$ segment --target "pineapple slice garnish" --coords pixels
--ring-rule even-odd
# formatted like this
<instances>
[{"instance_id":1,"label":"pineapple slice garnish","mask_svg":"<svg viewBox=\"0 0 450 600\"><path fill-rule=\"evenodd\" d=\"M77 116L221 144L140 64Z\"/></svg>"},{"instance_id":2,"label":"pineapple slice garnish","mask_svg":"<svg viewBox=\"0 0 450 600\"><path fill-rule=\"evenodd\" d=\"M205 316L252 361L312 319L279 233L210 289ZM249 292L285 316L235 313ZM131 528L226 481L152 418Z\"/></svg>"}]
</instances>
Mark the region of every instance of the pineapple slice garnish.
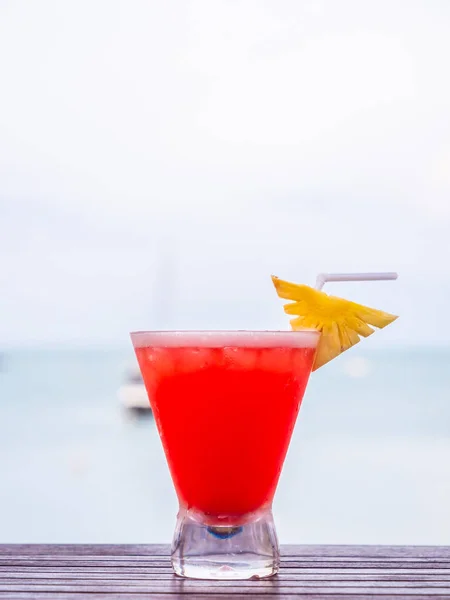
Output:
<instances>
[{"instance_id":1,"label":"pineapple slice garnish","mask_svg":"<svg viewBox=\"0 0 450 600\"><path fill-rule=\"evenodd\" d=\"M288 282L273 276L271 277L279 297L293 301L284 305L285 312L289 315L298 315L289 321L293 330L308 328L318 330L321 334L313 367L313 371L322 366L359 342L360 336L367 337L375 332L371 325L381 329L396 320L397 316L337 297L329 295L306 285Z\"/></svg>"}]
</instances>

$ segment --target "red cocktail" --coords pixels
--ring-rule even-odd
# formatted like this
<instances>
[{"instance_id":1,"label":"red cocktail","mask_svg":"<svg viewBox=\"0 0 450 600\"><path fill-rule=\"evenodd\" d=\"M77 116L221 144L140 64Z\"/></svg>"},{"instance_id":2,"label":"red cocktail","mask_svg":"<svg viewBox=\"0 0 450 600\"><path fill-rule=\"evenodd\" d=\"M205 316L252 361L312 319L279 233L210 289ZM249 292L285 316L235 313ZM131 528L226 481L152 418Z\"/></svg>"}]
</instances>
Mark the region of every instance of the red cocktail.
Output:
<instances>
[{"instance_id":1,"label":"red cocktail","mask_svg":"<svg viewBox=\"0 0 450 600\"><path fill-rule=\"evenodd\" d=\"M271 512L271 506L302 398L313 364L319 333L312 330L290 332L138 332L131 335L180 504L180 511L173 546L172 561L177 574L201 578L243 578L272 575L279 567L278 545Z\"/></svg>"}]
</instances>

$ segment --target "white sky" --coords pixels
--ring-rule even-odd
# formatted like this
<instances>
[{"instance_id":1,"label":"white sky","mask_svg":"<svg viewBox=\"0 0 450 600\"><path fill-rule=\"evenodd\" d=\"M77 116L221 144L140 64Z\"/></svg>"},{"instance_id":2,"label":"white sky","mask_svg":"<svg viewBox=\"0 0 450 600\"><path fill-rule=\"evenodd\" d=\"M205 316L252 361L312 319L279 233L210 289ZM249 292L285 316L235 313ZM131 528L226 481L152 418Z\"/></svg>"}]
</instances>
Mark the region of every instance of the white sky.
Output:
<instances>
[{"instance_id":1,"label":"white sky","mask_svg":"<svg viewBox=\"0 0 450 600\"><path fill-rule=\"evenodd\" d=\"M46 1L0 0L0 341L6 344L68 341L125 342L129 329L167 327L284 327L289 324L271 287L270 273L311 284L319 271L398 270L401 276L397 283L330 286L329 290L402 315L400 321L378 335L378 343L450 342L450 258L450 3L446 0L226 0L110 0Z\"/></svg>"}]
</instances>

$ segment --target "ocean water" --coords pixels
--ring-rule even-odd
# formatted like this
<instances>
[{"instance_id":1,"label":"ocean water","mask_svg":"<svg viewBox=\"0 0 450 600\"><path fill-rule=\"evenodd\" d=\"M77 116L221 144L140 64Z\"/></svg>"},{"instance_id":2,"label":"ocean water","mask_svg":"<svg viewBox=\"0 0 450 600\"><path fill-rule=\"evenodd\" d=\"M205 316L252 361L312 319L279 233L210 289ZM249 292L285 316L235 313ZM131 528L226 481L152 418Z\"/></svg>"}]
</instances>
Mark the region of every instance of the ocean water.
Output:
<instances>
[{"instance_id":1,"label":"ocean water","mask_svg":"<svg viewBox=\"0 0 450 600\"><path fill-rule=\"evenodd\" d=\"M361 351L357 347L311 376L273 508L281 543L361 543L450 544L450 349L437 348ZM177 503L155 427L151 418L132 418L122 410L116 395L126 366L135 361L130 349L102 350L92 349L16 350L4 354L0 370L0 542L170 542L174 526Z\"/></svg>"}]
</instances>

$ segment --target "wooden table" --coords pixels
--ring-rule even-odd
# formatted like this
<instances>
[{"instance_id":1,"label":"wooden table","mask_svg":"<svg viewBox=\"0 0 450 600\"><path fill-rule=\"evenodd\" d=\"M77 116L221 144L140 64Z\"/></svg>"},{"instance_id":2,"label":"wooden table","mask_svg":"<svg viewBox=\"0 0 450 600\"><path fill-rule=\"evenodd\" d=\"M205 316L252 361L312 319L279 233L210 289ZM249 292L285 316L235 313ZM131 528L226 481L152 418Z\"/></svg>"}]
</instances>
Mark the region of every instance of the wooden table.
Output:
<instances>
[{"instance_id":1,"label":"wooden table","mask_svg":"<svg viewBox=\"0 0 450 600\"><path fill-rule=\"evenodd\" d=\"M171 600L188 596L202 600L234 600L248 598L270 599L275 598L327 600L340 600L362 598L428 599L450 598L450 547L326 546L283 546L282 572L272 579L259 581L225 582L185 580L174 576L170 567L168 546L156 545L0 545L0 599L77 600L109 600L113 598L127 600Z\"/></svg>"}]
</instances>

